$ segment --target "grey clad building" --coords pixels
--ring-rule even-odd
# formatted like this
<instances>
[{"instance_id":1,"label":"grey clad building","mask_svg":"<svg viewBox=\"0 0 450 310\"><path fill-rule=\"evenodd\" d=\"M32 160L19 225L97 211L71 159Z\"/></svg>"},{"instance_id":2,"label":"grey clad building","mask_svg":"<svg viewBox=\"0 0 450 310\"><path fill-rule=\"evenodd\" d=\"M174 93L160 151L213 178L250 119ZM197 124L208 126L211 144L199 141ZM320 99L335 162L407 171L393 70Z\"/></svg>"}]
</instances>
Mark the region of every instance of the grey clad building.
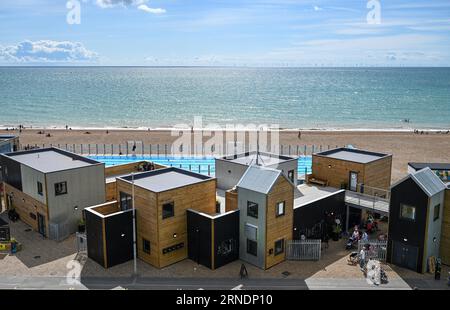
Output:
<instances>
[{"instance_id":1,"label":"grey clad building","mask_svg":"<svg viewBox=\"0 0 450 310\"><path fill-rule=\"evenodd\" d=\"M79 222L82 218L82 212L84 208L105 202L105 172L104 164L72 153L55 148L46 148L34 150L4 154L0 155L0 164L2 168L6 206L9 210L14 209L19 216L21 220L46 237L56 240L61 240L76 231Z\"/></svg>"}]
</instances>

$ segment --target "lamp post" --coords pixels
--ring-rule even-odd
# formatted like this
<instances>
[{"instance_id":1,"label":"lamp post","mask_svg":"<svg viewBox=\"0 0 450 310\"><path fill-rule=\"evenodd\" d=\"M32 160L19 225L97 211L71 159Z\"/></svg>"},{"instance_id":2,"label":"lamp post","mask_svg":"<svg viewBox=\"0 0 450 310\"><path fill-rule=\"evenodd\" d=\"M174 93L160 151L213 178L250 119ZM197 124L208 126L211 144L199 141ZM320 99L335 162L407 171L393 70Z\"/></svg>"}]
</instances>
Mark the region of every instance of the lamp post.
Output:
<instances>
[{"instance_id":1,"label":"lamp post","mask_svg":"<svg viewBox=\"0 0 450 310\"><path fill-rule=\"evenodd\" d=\"M134 171L132 174L132 208L133 228L133 250L134 268L133 270L134 276L137 276L137 258L136 239L136 221L135 202L135 188L134 175Z\"/></svg>"}]
</instances>

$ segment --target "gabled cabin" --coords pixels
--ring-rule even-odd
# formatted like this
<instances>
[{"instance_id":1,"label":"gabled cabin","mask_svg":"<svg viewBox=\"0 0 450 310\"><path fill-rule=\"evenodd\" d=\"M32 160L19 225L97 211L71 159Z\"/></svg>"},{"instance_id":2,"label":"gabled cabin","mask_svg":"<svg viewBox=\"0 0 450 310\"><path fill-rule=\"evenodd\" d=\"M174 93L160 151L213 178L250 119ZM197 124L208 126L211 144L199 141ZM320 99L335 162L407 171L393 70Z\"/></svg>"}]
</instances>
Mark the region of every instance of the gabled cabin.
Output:
<instances>
[{"instance_id":1,"label":"gabled cabin","mask_svg":"<svg viewBox=\"0 0 450 310\"><path fill-rule=\"evenodd\" d=\"M442 224L444 204L444 196L446 187L439 178L429 168L425 168L407 176L393 185L391 189L391 197L389 213L389 236L387 257L387 261L393 264L423 273L427 271L427 262L429 257L440 257L440 248Z\"/></svg>"},{"instance_id":2,"label":"gabled cabin","mask_svg":"<svg viewBox=\"0 0 450 310\"><path fill-rule=\"evenodd\" d=\"M263 269L267 269L285 260L285 253L286 241L292 240L293 228L293 217L294 185L282 171L274 169L252 165L246 171L236 186L237 196L237 203L240 214L240 238L239 247L240 259Z\"/></svg>"}]
</instances>

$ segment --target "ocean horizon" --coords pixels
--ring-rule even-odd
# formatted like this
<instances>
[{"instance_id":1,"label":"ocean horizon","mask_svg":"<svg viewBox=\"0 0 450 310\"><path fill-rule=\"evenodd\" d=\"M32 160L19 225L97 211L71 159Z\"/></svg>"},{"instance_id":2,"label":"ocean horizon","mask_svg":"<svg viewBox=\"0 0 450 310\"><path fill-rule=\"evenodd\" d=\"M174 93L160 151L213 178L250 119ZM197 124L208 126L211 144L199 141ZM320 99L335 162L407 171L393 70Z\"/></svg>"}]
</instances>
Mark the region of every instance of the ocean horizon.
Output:
<instances>
[{"instance_id":1,"label":"ocean horizon","mask_svg":"<svg viewBox=\"0 0 450 310\"><path fill-rule=\"evenodd\" d=\"M63 128L67 125L72 128L126 128L130 129L169 128L178 124L192 124L196 116L203 117L203 126L234 124L277 125L281 128L340 130L407 130L415 128L426 129L450 129L450 67L413 68L365 67L318 68L208 67L31 67L0 67L0 127L15 127L19 125L50 128Z\"/></svg>"}]
</instances>

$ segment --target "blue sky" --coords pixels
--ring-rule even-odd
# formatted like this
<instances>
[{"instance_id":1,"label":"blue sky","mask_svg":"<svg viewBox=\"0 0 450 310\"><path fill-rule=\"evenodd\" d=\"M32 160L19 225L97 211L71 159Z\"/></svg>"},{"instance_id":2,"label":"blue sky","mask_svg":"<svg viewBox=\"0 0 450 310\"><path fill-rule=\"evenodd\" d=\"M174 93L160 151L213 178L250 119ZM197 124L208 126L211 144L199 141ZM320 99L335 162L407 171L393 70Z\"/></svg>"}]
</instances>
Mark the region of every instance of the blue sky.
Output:
<instances>
[{"instance_id":1,"label":"blue sky","mask_svg":"<svg viewBox=\"0 0 450 310\"><path fill-rule=\"evenodd\" d=\"M450 1L446 0L221 0L79 0L81 24L67 24L67 0L1 0L0 5L0 65L7 65L189 65L262 66L450 66ZM380 3L380 24L368 23L367 16L374 8L374 3Z\"/></svg>"}]
</instances>

